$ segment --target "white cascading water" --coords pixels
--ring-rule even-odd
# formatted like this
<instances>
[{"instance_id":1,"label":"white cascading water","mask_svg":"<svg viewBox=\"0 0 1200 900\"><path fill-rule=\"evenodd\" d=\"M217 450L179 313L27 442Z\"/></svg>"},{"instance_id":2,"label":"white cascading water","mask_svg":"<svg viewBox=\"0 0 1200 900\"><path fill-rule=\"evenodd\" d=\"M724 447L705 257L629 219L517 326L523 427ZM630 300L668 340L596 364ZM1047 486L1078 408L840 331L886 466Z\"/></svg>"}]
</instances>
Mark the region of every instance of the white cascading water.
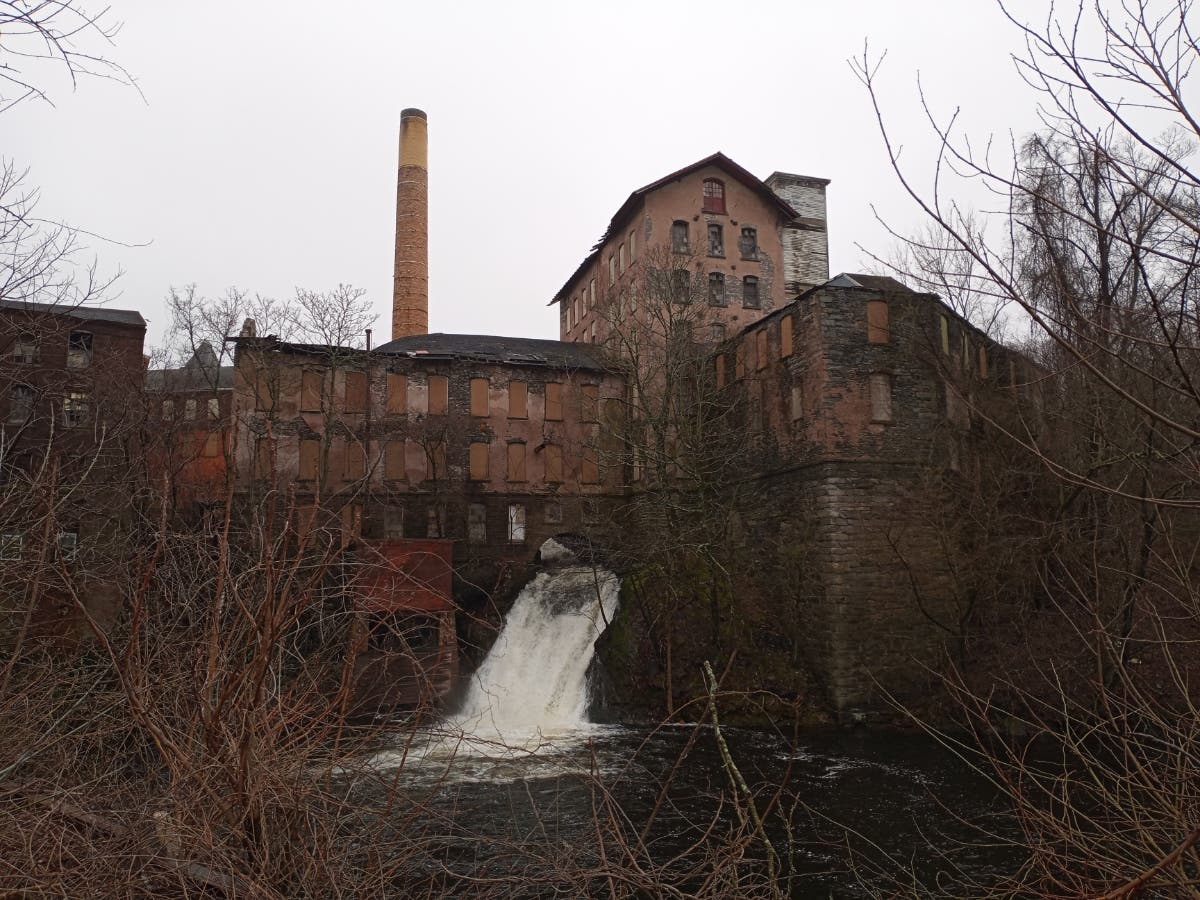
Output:
<instances>
[{"instance_id":1,"label":"white cascading water","mask_svg":"<svg viewBox=\"0 0 1200 900\"><path fill-rule=\"evenodd\" d=\"M608 570L580 565L568 565L538 574L518 595L495 644L474 676L461 710L443 723L445 731L463 735L460 750L487 752L508 749L529 752L541 745L578 732L586 727L589 695L586 673L594 655L594 643L610 622L618 604L619 579ZM542 549L542 560L561 559L570 552L551 540Z\"/></svg>"}]
</instances>

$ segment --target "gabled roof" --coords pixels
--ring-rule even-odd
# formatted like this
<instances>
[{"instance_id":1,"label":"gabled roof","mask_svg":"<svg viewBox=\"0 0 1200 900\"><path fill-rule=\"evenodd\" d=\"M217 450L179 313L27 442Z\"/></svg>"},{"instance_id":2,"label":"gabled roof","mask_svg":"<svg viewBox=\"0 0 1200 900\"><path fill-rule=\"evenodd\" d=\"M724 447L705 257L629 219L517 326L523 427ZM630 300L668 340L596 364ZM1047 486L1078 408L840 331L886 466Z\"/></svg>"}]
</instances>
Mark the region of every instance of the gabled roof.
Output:
<instances>
[{"instance_id":1,"label":"gabled roof","mask_svg":"<svg viewBox=\"0 0 1200 900\"><path fill-rule=\"evenodd\" d=\"M433 333L400 338L376 347L374 353L425 359L457 359L514 365L601 371L607 370L600 348L593 344L498 336Z\"/></svg>"},{"instance_id":2,"label":"gabled roof","mask_svg":"<svg viewBox=\"0 0 1200 900\"><path fill-rule=\"evenodd\" d=\"M593 247L588 255L547 305L559 302L569 291L575 282L597 257L602 247L620 230L649 193L707 166L716 166L732 178L761 196L788 220L797 218L799 214L788 204L771 190L763 181L722 153L717 152L667 175L634 191L615 213L602 237Z\"/></svg>"},{"instance_id":3,"label":"gabled roof","mask_svg":"<svg viewBox=\"0 0 1200 900\"><path fill-rule=\"evenodd\" d=\"M842 273L828 281L822 286L831 287L860 288L880 292L901 292L914 293L911 289L897 280L889 276L872 275L856 273Z\"/></svg>"},{"instance_id":4,"label":"gabled roof","mask_svg":"<svg viewBox=\"0 0 1200 900\"><path fill-rule=\"evenodd\" d=\"M146 322L138 311L65 304L51 304L13 300L0 300L0 309L38 314L46 313L68 317L83 321L102 321L144 327Z\"/></svg>"},{"instance_id":5,"label":"gabled roof","mask_svg":"<svg viewBox=\"0 0 1200 900\"><path fill-rule=\"evenodd\" d=\"M191 357L182 367L150 370L146 374L146 389L153 392L210 391L229 390L233 388L235 367L231 365L222 366L209 341L205 340L200 344Z\"/></svg>"}]
</instances>

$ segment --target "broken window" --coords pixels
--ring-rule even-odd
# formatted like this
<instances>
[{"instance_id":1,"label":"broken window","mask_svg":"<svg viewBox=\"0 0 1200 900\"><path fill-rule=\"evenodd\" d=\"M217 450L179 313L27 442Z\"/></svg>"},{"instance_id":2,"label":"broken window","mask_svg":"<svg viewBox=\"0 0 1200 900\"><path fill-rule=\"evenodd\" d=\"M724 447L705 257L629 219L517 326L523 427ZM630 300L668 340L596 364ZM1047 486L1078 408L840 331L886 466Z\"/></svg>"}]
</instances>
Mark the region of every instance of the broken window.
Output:
<instances>
[{"instance_id":1,"label":"broken window","mask_svg":"<svg viewBox=\"0 0 1200 900\"><path fill-rule=\"evenodd\" d=\"M7 532L5 533L0 533L0 560L18 560L22 557L23 534L16 532Z\"/></svg>"},{"instance_id":2,"label":"broken window","mask_svg":"<svg viewBox=\"0 0 1200 900\"><path fill-rule=\"evenodd\" d=\"M580 404L581 421L587 423L593 423L598 421L598 385L581 385Z\"/></svg>"},{"instance_id":3,"label":"broken window","mask_svg":"<svg viewBox=\"0 0 1200 900\"><path fill-rule=\"evenodd\" d=\"M760 309L759 283L759 279L755 276L745 276L743 279L743 308Z\"/></svg>"},{"instance_id":4,"label":"broken window","mask_svg":"<svg viewBox=\"0 0 1200 900\"><path fill-rule=\"evenodd\" d=\"M611 285L615 283L616 279L616 260L614 255L610 253L608 259L608 268L609 284Z\"/></svg>"},{"instance_id":5,"label":"broken window","mask_svg":"<svg viewBox=\"0 0 1200 900\"><path fill-rule=\"evenodd\" d=\"M164 399L161 404L161 417L165 420L173 419L174 415L174 403L173 399Z\"/></svg>"},{"instance_id":6,"label":"broken window","mask_svg":"<svg viewBox=\"0 0 1200 900\"><path fill-rule=\"evenodd\" d=\"M561 483L563 480L562 447L554 444L547 444L544 449L545 471L545 482L550 483Z\"/></svg>"},{"instance_id":7,"label":"broken window","mask_svg":"<svg viewBox=\"0 0 1200 900\"><path fill-rule=\"evenodd\" d=\"M66 428L77 427L84 425L88 419L89 397L87 393L79 392L70 392L63 398L63 423Z\"/></svg>"},{"instance_id":8,"label":"broken window","mask_svg":"<svg viewBox=\"0 0 1200 900\"><path fill-rule=\"evenodd\" d=\"M348 413L366 413L368 406L368 381L366 372L353 372L347 371L344 376L344 411Z\"/></svg>"},{"instance_id":9,"label":"broken window","mask_svg":"<svg viewBox=\"0 0 1200 900\"><path fill-rule=\"evenodd\" d=\"M890 422L892 418L892 380L890 375L885 373L875 373L870 375L869 385L872 420L876 422Z\"/></svg>"},{"instance_id":10,"label":"broken window","mask_svg":"<svg viewBox=\"0 0 1200 900\"><path fill-rule=\"evenodd\" d=\"M545 419L549 421L558 421L562 420L562 385L559 383L547 383L545 386Z\"/></svg>"},{"instance_id":11,"label":"broken window","mask_svg":"<svg viewBox=\"0 0 1200 900\"><path fill-rule=\"evenodd\" d=\"M690 302L690 279L688 271L682 268L677 268L672 271L671 282L671 293L673 302L680 303L686 303Z\"/></svg>"},{"instance_id":12,"label":"broken window","mask_svg":"<svg viewBox=\"0 0 1200 900\"><path fill-rule=\"evenodd\" d=\"M793 317L790 315L786 315L781 319L780 332L780 354L781 358L789 357L793 351Z\"/></svg>"},{"instance_id":13,"label":"broken window","mask_svg":"<svg viewBox=\"0 0 1200 900\"><path fill-rule=\"evenodd\" d=\"M885 344L889 342L888 304L884 301L873 300L867 302L867 334L869 343L876 344Z\"/></svg>"},{"instance_id":14,"label":"broken window","mask_svg":"<svg viewBox=\"0 0 1200 900\"><path fill-rule=\"evenodd\" d=\"M186 399L184 407L184 420L191 421L196 418L197 404L195 399Z\"/></svg>"},{"instance_id":15,"label":"broken window","mask_svg":"<svg viewBox=\"0 0 1200 900\"><path fill-rule=\"evenodd\" d=\"M715 213L722 214L726 213L725 190L724 182L715 178L708 178L703 181L703 211L707 213Z\"/></svg>"},{"instance_id":16,"label":"broken window","mask_svg":"<svg viewBox=\"0 0 1200 900\"><path fill-rule=\"evenodd\" d=\"M63 560L73 560L76 556L78 545L78 532L74 531L62 531L58 533L57 540L60 555Z\"/></svg>"},{"instance_id":17,"label":"broken window","mask_svg":"<svg viewBox=\"0 0 1200 900\"><path fill-rule=\"evenodd\" d=\"M518 504L509 504L507 512L508 530L508 541L514 543L524 542L526 538L526 525L525 506Z\"/></svg>"},{"instance_id":18,"label":"broken window","mask_svg":"<svg viewBox=\"0 0 1200 900\"><path fill-rule=\"evenodd\" d=\"M92 360L93 338L92 334L84 331L72 331L69 335L67 361L67 367L74 369L85 368L89 366Z\"/></svg>"},{"instance_id":19,"label":"broken window","mask_svg":"<svg viewBox=\"0 0 1200 900\"><path fill-rule=\"evenodd\" d=\"M723 240L723 229L721 225L717 223L709 223L707 227L708 243L708 256L724 257Z\"/></svg>"},{"instance_id":20,"label":"broken window","mask_svg":"<svg viewBox=\"0 0 1200 900\"><path fill-rule=\"evenodd\" d=\"M428 379L428 413L436 415L446 413L448 405L448 376L432 375Z\"/></svg>"},{"instance_id":21,"label":"broken window","mask_svg":"<svg viewBox=\"0 0 1200 900\"><path fill-rule=\"evenodd\" d=\"M752 260L757 259L758 255L757 234L756 229L752 227L742 227L739 240L739 250L740 256L744 259Z\"/></svg>"},{"instance_id":22,"label":"broken window","mask_svg":"<svg viewBox=\"0 0 1200 900\"><path fill-rule=\"evenodd\" d=\"M507 481L512 482L526 482L526 444L519 442L507 444Z\"/></svg>"},{"instance_id":23,"label":"broken window","mask_svg":"<svg viewBox=\"0 0 1200 900\"><path fill-rule=\"evenodd\" d=\"M407 410L407 377L402 374L388 372L386 382L386 410L388 415L397 415L404 414Z\"/></svg>"},{"instance_id":24,"label":"broken window","mask_svg":"<svg viewBox=\"0 0 1200 900\"><path fill-rule=\"evenodd\" d=\"M387 480L404 480L406 476L406 443L402 440L391 440L384 443L384 475Z\"/></svg>"},{"instance_id":25,"label":"broken window","mask_svg":"<svg viewBox=\"0 0 1200 900\"><path fill-rule=\"evenodd\" d=\"M688 222L681 220L677 220L672 223L671 230L671 241L672 251L678 253L685 253L689 251L688 226Z\"/></svg>"},{"instance_id":26,"label":"broken window","mask_svg":"<svg viewBox=\"0 0 1200 900\"><path fill-rule=\"evenodd\" d=\"M527 383L522 381L510 381L508 387L508 418L523 419L527 417Z\"/></svg>"},{"instance_id":27,"label":"broken window","mask_svg":"<svg viewBox=\"0 0 1200 900\"><path fill-rule=\"evenodd\" d=\"M599 472L596 452L594 448L585 447L583 451L581 463L581 483L586 484L595 484L599 482Z\"/></svg>"},{"instance_id":28,"label":"broken window","mask_svg":"<svg viewBox=\"0 0 1200 900\"><path fill-rule=\"evenodd\" d=\"M320 441L315 439L301 439L299 443L299 463L298 476L300 480L312 481L317 479L319 470L320 448Z\"/></svg>"},{"instance_id":29,"label":"broken window","mask_svg":"<svg viewBox=\"0 0 1200 900\"><path fill-rule=\"evenodd\" d=\"M490 412L489 403L489 380L485 378L471 378L470 383L470 414L474 417L488 417Z\"/></svg>"},{"instance_id":30,"label":"broken window","mask_svg":"<svg viewBox=\"0 0 1200 900\"><path fill-rule=\"evenodd\" d=\"M220 402L219 398L209 398L206 403L207 411L208 420L218 420L220 417Z\"/></svg>"},{"instance_id":31,"label":"broken window","mask_svg":"<svg viewBox=\"0 0 1200 900\"><path fill-rule=\"evenodd\" d=\"M473 503L468 506L468 538L471 543L486 543L486 526L487 512L485 504L480 503Z\"/></svg>"},{"instance_id":32,"label":"broken window","mask_svg":"<svg viewBox=\"0 0 1200 900\"><path fill-rule=\"evenodd\" d=\"M301 380L301 411L319 412L322 407L322 389L324 376L323 372L315 370L303 370Z\"/></svg>"},{"instance_id":33,"label":"broken window","mask_svg":"<svg viewBox=\"0 0 1200 900\"><path fill-rule=\"evenodd\" d=\"M714 342L719 342L725 340L726 327L723 323L715 322L710 325L710 339Z\"/></svg>"},{"instance_id":34,"label":"broken window","mask_svg":"<svg viewBox=\"0 0 1200 900\"><path fill-rule=\"evenodd\" d=\"M23 424L32 417L34 405L34 392L31 386L18 384L12 386L9 391L9 409L8 422L16 424Z\"/></svg>"},{"instance_id":35,"label":"broken window","mask_svg":"<svg viewBox=\"0 0 1200 900\"><path fill-rule=\"evenodd\" d=\"M469 476L472 481L486 481L489 476L489 443L477 441L470 444L469 453Z\"/></svg>"},{"instance_id":36,"label":"broken window","mask_svg":"<svg viewBox=\"0 0 1200 900\"><path fill-rule=\"evenodd\" d=\"M708 298L709 304L715 306L726 306L725 279L725 275L717 272L709 273L708 280L709 295Z\"/></svg>"},{"instance_id":37,"label":"broken window","mask_svg":"<svg viewBox=\"0 0 1200 900\"><path fill-rule=\"evenodd\" d=\"M37 362L37 344L33 336L29 334L21 334L15 339L10 352L10 359L16 364L33 364Z\"/></svg>"}]
</instances>

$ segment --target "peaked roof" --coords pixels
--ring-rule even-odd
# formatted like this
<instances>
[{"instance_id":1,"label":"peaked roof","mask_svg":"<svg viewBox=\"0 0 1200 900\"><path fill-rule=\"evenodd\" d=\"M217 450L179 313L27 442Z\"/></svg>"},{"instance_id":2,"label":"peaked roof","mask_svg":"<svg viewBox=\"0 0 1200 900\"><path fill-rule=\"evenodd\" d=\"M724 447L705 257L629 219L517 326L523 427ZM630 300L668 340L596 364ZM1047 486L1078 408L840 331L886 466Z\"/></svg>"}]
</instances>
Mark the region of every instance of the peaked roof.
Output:
<instances>
[{"instance_id":1,"label":"peaked roof","mask_svg":"<svg viewBox=\"0 0 1200 900\"><path fill-rule=\"evenodd\" d=\"M219 360L209 341L203 340L190 359L181 367L147 371L146 388L151 391L194 391L198 390L211 391L232 389L234 381L234 365L220 365Z\"/></svg>"},{"instance_id":2,"label":"peaked roof","mask_svg":"<svg viewBox=\"0 0 1200 900\"><path fill-rule=\"evenodd\" d=\"M717 152L633 191L613 216L603 235L586 257L547 305L552 305L561 300L598 255L601 249L617 231L621 229L648 193L707 166L716 166L732 178L764 198L789 220L797 218L799 214L787 203L770 189L766 183L722 153Z\"/></svg>"}]
</instances>

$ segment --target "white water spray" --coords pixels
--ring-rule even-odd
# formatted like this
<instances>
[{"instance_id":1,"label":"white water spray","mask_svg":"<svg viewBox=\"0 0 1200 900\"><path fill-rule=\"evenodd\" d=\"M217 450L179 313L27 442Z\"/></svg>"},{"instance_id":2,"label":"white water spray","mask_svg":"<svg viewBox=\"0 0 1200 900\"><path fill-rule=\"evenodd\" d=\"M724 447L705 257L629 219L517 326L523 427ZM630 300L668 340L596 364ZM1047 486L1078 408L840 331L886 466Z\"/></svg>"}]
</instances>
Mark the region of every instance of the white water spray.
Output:
<instances>
[{"instance_id":1,"label":"white water spray","mask_svg":"<svg viewBox=\"0 0 1200 900\"><path fill-rule=\"evenodd\" d=\"M538 574L519 594L490 653L474 676L461 711L443 723L447 732L462 733L467 749L510 748L526 751L586 729L589 695L586 672L594 656L594 642L609 624L618 604L619 579L609 571L588 566L570 565ZM561 559L561 553L570 553L550 540L542 550L542 560Z\"/></svg>"}]
</instances>

